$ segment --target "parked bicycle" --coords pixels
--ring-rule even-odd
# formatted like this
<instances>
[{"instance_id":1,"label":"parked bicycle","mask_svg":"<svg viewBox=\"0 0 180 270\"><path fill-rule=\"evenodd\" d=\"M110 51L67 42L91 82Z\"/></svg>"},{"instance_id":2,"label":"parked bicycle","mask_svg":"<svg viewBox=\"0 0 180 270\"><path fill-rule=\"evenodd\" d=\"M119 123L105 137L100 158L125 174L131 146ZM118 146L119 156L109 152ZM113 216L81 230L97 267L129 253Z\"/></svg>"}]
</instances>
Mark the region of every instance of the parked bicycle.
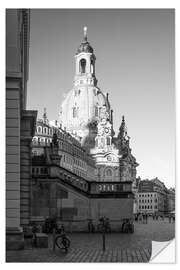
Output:
<instances>
[{"instance_id":1,"label":"parked bicycle","mask_svg":"<svg viewBox=\"0 0 180 270\"><path fill-rule=\"evenodd\" d=\"M97 231L101 232L104 231L107 233L110 233L111 232L111 228L109 218L103 217L102 216L99 220L99 224L97 226Z\"/></svg>"},{"instance_id":2,"label":"parked bicycle","mask_svg":"<svg viewBox=\"0 0 180 270\"><path fill-rule=\"evenodd\" d=\"M58 234L55 239L55 245L60 249L66 251L64 252L68 252L68 250L70 246L70 239L67 237L65 232L64 227L62 224L61 227L57 230Z\"/></svg>"}]
</instances>

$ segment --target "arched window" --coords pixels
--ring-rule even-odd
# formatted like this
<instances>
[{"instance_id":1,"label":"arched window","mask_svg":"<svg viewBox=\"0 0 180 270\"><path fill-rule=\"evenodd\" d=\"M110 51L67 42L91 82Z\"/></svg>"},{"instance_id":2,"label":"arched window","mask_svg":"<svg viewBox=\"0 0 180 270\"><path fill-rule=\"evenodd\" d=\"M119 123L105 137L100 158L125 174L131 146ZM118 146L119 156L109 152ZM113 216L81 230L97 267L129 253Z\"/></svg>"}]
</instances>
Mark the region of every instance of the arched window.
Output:
<instances>
[{"instance_id":1,"label":"arched window","mask_svg":"<svg viewBox=\"0 0 180 270\"><path fill-rule=\"evenodd\" d=\"M80 73L85 73L86 71L86 60L85 59L81 59L80 62Z\"/></svg>"},{"instance_id":2,"label":"arched window","mask_svg":"<svg viewBox=\"0 0 180 270\"><path fill-rule=\"evenodd\" d=\"M112 170L111 169L107 169L106 172L106 176L111 177L112 175Z\"/></svg>"},{"instance_id":3,"label":"arched window","mask_svg":"<svg viewBox=\"0 0 180 270\"><path fill-rule=\"evenodd\" d=\"M41 133L41 127L39 125L38 129L38 133Z\"/></svg>"},{"instance_id":4,"label":"arched window","mask_svg":"<svg viewBox=\"0 0 180 270\"><path fill-rule=\"evenodd\" d=\"M94 71L94 64L92 58L91 60L91 72L93 75Z\"/></svg>"},{"instance_id":5,"label":"arched window","mask_svg":"<svg viewBox=\"0 0 180 270\"><path fill-rule=\"evenodd\" d=\"M110 145L111 144L111 140L110 137L107 137L107 145Z\"/></svg>"}]
</instances>

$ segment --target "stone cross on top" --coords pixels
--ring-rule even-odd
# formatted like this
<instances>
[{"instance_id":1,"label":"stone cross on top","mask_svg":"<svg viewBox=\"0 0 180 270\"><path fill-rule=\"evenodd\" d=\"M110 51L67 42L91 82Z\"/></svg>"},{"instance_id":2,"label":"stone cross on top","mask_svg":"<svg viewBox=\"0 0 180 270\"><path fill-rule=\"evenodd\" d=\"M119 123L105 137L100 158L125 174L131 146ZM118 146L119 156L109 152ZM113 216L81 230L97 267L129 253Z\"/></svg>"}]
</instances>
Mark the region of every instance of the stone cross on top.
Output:
<instances>
[{"instance_id":1,"label":"stone cross on top","mask_svg":"<svg viewBox=\"0 0 180 270\"><path fill-rule=\"evenodd\" d=\"M87 41L87 26L85 26L83 27L84 37L84 41Z\"/></svg>"}]
</instances>

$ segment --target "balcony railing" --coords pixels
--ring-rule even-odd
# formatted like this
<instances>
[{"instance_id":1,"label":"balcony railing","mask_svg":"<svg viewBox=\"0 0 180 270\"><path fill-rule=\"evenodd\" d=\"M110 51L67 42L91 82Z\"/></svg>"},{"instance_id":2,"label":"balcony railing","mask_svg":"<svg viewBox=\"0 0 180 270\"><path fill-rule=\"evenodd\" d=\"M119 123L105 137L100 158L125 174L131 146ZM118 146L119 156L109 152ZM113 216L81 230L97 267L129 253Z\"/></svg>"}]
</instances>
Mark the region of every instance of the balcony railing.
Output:
<instances>
[{"instance_id":1,"label":"balcony railing","mask_svg":"<svg viewBox=\"0 0 180 270\"><path fill-rule=\"evenodd\" d=\"M132 183L130 182L107 182L93 182L91 183L90 184L90 192L94 194L105 193L115 193L128 192L132 192Z\"/></svg>"},{"instance_id":2,"label":"balcony railing","mask_svg":"<svg viewBox=\"0 0 180 270\"><path fill-rule=\"evenodd\" d=\"M85 179L72 173L61 167L56 166L55 170L54 167L50 167L46 170L41 168L42 169L37 170L37 168L33 168L33 171L32 176L38 178L47 178L47 177L52 178L58 178L63 181L64 184L70 185L80 191L84 192L89 195L112 194L132 193L132 182L97 182L93 181L93 182L85 180ZM47 173L46 177L45 176L45 172L48 172Z\"/></svg>"},{"instance_id":3,"label":"balcony railing","mask_svg":"<svg viewBox=\"0 0 180 270\"><path fill-rule=\"evenodd\" d=\"M44 142L32 141L32 146L41 146L39 147L46 146L50 146L51 144L51 142Z\"/></svg>"}]
</instances>

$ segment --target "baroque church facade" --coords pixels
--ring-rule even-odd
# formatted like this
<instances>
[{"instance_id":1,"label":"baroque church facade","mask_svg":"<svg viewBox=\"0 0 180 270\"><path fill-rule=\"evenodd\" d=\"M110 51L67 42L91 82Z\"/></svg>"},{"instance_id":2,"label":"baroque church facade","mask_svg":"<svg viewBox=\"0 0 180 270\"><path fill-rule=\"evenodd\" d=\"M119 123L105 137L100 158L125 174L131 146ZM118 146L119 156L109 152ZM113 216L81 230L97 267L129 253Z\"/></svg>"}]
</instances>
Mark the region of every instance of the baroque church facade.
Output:
<instances>
[{"instance_id":1,"label":"baroque church facade","mask_svg":"<svg viewBox=\"0 0 180 270\"><path fill-rule=\"evenodd\" d=\"M120 126L118 135L115 137L115 133L113 129L113 112L109 100L109 95L102 92L97 83L98 81L95 72L95 64L96 58L94 51L87 38L87 27L84 27L84 34L83 39L75 55L75 74L72 91L70 90L62 103L59 115L60 126L64 127L71 135L75 137L94 159L96 164L96 178L100 181L118 181L135 181L136 177L136 168L138 165L134 156L132 155L129 143L130 138L127 134L127 130L124 117L122 117L122 122Z\"/></svg>"},{"instance_id":2,"label":"baroque church facade","mask_svg":"<svg viewBox=\"0 0 180 270\"><path fill-rule=\"evenodd\" d=\"M39 217L54 217L62 221L68 231L87 231L87 221L91 219L96 226L100 217L105 216L111 220L111 226L113 230L119 231L123 219L126 218L132 219L135 202L134 197L134 187L136 183L136 168L138 165L134 156L132 155L124 117L123 115L117 137L113 129L113 111L110 104L108 94L103 93L97 84L97 80L95 72L95 64L96 58L93 49L87 39L87 29L85 26L83 39L75 55L75 61L76 67L73 88L67 94L62 104L59 114L59 121L52 122L48 120L46 111L44 111L43 118L37 120L35 135L32 142L32 184L31 207L31 220L35 220Z\"/></svg>"}]
</instances>

